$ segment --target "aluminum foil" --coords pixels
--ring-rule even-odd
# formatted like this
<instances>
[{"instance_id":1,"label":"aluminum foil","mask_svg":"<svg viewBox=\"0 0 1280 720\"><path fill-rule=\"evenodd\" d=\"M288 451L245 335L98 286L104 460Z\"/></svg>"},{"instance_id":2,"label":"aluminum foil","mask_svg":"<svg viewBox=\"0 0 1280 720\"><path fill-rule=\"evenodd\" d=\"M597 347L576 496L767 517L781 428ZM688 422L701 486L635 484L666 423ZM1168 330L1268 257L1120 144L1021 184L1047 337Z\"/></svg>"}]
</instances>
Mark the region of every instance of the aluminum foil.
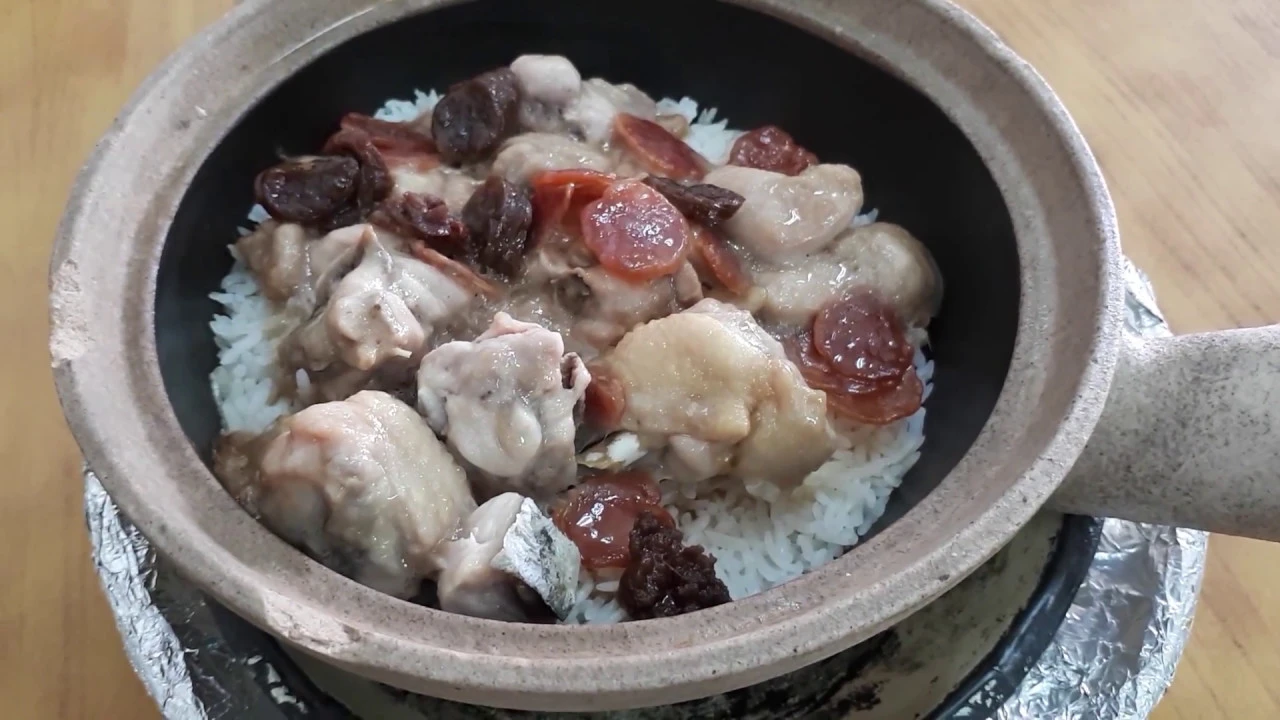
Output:
<instances>
[{"instance_id":1,"label":"aluminum foil","mask_svg":"<svg viewBox=\"0 0 1280 720\"><path fill-rule=\"evenodd\" d=\"M1208 535L1197 531L1108 520L1091 568L1053 642L1016 691L993 716L1001 720L1131 720L1147 716L1169 686L1189 633L1204 569ZM302 680L284 676L252 648L210 640L210 635L189 632L192 627L217 625L219 609L180 580L119 511L91 472L86 471L86 516L96 569L114 614L130 662L166 718L173 720L223 720L256 717L253 703L272 704L270 718L334 717L300 699L290 684ZM1157 306L1151 284L1137 268L1127 262L1127 330L1148 337L1171 333ZM213 672L213 667L241 666L252 687L230 687L227 672ZM206 705L199 697L222 699Z\"/></svg>"}]
</instances>

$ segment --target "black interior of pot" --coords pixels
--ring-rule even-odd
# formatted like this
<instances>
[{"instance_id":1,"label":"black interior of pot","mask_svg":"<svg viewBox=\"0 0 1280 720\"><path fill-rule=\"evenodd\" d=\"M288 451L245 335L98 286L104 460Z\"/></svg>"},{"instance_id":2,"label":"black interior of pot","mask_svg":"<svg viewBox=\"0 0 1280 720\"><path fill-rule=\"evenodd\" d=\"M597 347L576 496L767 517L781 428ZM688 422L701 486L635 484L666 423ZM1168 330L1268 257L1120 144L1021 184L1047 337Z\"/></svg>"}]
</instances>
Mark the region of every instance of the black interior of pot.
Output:
<instances>
[{"instance_id":1,"label":"black interior of pot","mask_svg":"<svg viewBox=\"0 0 1280 720\"><path fill-rule=\"evenodd\" d=\"M894 521L932 490L968 449L989 416L1007 374L1015 336L1019 299L1017 251L1010 216L996 185L973 146L936 106L905 84L871 64L778 20L711 0L648 0L643 3L604 3L587 0L541 0L535 4L480 0L424 14L372 32L341 46L286 82L243 118L199 170L180 207L168 237L159 272L156 313L157 346L167 391L183 428L206 459L220 426L208 379L216 363L216 350L208 324L217 307L208 297L231 266L227 248L253 202L252 178L281 154L315 152L348 110L371 113L388 98L411 97L414 89L440 88L529 52L566 54L585 75L633 83L655 96L692 96L739 128L779 124L825 161L851 164L863 175L867 208L878 208L881 219L901 224L922 239L936 257L947 286L942 312L931 327L936 386L927 404L926 440L922 457L895 494L877 528Z\"/></svg>"}]
</instances>

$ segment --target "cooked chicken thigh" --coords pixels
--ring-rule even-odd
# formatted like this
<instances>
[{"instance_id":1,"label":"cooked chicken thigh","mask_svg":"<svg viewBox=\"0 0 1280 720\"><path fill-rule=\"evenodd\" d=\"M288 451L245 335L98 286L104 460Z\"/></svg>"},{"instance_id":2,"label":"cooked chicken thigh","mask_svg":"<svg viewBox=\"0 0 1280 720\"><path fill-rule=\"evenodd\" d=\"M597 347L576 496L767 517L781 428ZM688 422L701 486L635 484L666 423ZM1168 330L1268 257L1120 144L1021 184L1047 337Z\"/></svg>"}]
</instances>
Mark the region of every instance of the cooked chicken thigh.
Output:
<instances>
[{"instance_id":1,"label":"cooked chicken thigh","mask_svg":"<svg viewBox=\"0 0 1280 720\"><path fill-rule=\"evenodd\" d=\"M583 301L573 328L575 338L601 350L612 347L633 327L641 323L668 315L680 307L673 275L642 283L632 283L614 276L599 266L574 269L574 274L581 282L587 293Z\"/></svg>"},{"instance_id":2,"label":"cooked chicken thigh","mask_svg":"<svg viewBox=\"0 0 1280 720\"><path fill-rule=\"evenodd\" d=\"M443 543L435 552L441 571L437 581L437 594L442 610L497 620L526 621L549 619L547 611L562 619L566 617L574 602L581 559L577 547L540 511L532 500L515 493L504 493L481 505L465 523L457 538Z\"/></svg>"},{"instance_id":3,"label":"cooked chicken thigh","mask_svg":"<svg viewBox=\"0 0 1280 720\"><path fill-rule=\"evenodd\" d=\"M862 205L863 196L860 175L847 165L821 164L809 168L795 176L747 167L723 166L708 172L703 182L733 191L746 198L740 210L725 222L723 227L727 235L761 260L776 261L820 251L828 246L837 235L848 227Z\"/></svg>"},{"instance_id":4,"label":"cooked chicken thigh","mask_svg":"<svg viewBox=\"0 0 1280 720\"><path fill-rule=\"evenodd\" d=\"M254 232L240 239L236 246L246 264L258 279L263 295L276 302L289 301L296 308L308 313L314 307L317 294L325 292L326 286L349 269L358 249L363 231L359 226L338 229L320 238L300 225L269 220L260 225Z\"/></svg>"},{"instance_id":5,"label":"cooked chicken thigh","mask_svg":"<svg viewBox=\"0 0 1280 720\"><path fill-rule=\"evenodd\" d=\"M499 151L493 163L492 172L514 183L527 183L537 172L549 170L584 169L606 172L613 169L613 163L599 151L590 146L559 134L545 133L526 133L512 138L505 143Z\"/></svg>"},{"instance_id":6,"label":"cooked chicken thigh","mask_svg":"<svg viewBox=\"0 0 1280 720\"><path fill-rule=\"evenodd\" d=\"M757 273L756 284L767 292L762 310L769 319L780 322L803 324L813 317L820 308L855 287L870 287L892 305L907 324L923 328L938 311L943 289L941 275L928 249L902 227L888 223L875 223L839 234L829 251L802 258L781 268Z\"/></svg>"},{"instance_id":7,"label":"cooked chicken thigh","mask_svg":"<svg viewBox=\"0 0 1280 720\"><path fill-rule=\"evenodd\" d=\"M251 439L235 435L225 437L215 457L215 470L231 494L270 529L329 566L366 585L401 598L414 596L422 579L433 576L438 566L433 552L441 541L450 538L475 507L464 472L414 409L384 393L364 391L346 400L314 405L283 419L261 436Z\"/></svg>"},{"instance_id":8,"label":"cooked chicken thigh","mask_svg":"<svg viewBox=\"0 0 1280 720\"><path fill-rule=\"evenodd\" d=\"M561 56L523 55L509 65L521 94L519 113L520 125L524 130L543 133L569 133L593 145L600 146L612 139L614 118L621 112L652 120L657 117L657 103L632 84L614 84L599 78L584 80L570 60Z\"/></svg>"},{"instance_id":9,"label":"cooked chicken thigh","mask_svg":"<svg viewBox=\"0 0 1280 720\"><path fill-rule=\"evenodd\" d=\"M445 438L462 459L477 469L476 488L483 497L510 490L546 501L574 483L577 471L574 458L575 416L591 377L576 354L566 354L561 335L536 325L519 321L502 312L496 314L489 329L471 342L447 342L426 355L417 374L419 407L434 430Z\"/></svg>"},{"instance_id":10,"label":"cooked chicken thigh","mask_svg":"<svg viewBox=\"0 0 1280 720\"><path fill-rule=\"evenodd\" d=\"M671 442L671 466L694 480L724 473L792 488L834 452L833 434L827 419L825 393L810 389L779 343L762 330L748 312L708 298L688 310L636 327L603 359L602 368L625 392L625 406L619 426L643 436L663 436Z\"/></svg>"},{"instance_id":11,"label":"cooked chicken thigh","mask_svg":"<svg viewBox=\"0 0 1280 720\"><path fill-rule=\"evenodd\" d=\"M613 84L597 77L583 82L580 95L565 109L564 116L570 127L588 142L597 145L604 144L612 138L614 120L619 113L625 113L653 121L657 116L657 105L655 101L632 84Z\"/></svg>"},{"instance_id":12,"label":"cooked chicken thigh","mask_svg":"<svg viewBox=\"0 0 1280 720\"><path fill-rule=\"evenodd\" d=\"M394 184L393 194L400 195L409 192L435 197L444 201L450 212L456 215L461 213L464 206L482 182L456 168L440 165L425 167L413 160L399 160L392 158L387 162Z\"/></svg>"},{"instance_id":13,"label":"cooked chicken thigh","mask_svg":"<svg viewBox=\"0 0 1280 720\"><path fill-rule=\"evenodd\" d=\"M510 64L510 69L515 76L521 93L520 124L525 130L552 132L563 130L564 123L563 112L568 105L577 99L581 91L582 79L576 67L564 56L532 55L522 55Z\"/></svg>"},{"instance_id":14,"label":"cooked chicken thigh","mask_svg":"<svg viewBox=\"0 0 1280 720\"><path fill-rule=\"evenodd\" d=\"M359 263L334 286L323 307L283 343L282 355L288 368L300 368L319 375L312 382L323 398L341 397L359 387L362 379L387 366L404 365L420 357L436 328L465 309L477 297L442 271L400 251L399 238L361 225Z\"/></svg>"}]
</instances>

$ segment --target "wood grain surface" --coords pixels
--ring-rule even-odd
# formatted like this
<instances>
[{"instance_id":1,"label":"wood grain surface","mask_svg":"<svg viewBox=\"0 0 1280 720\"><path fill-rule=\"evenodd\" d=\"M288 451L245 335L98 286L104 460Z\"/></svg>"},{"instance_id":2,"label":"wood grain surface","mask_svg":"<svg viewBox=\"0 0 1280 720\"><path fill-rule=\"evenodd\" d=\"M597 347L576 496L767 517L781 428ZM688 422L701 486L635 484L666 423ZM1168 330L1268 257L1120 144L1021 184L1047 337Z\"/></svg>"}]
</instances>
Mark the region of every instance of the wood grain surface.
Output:
<instances>
[{"instance_id":1,"label":"wood grain surface","mask_svg":"<svg viewBox=\"0 0 1280 720\"><path fill-rule=\"evenodd\" d=\"M158 715L126 661L88 559L77 451L63 424L51 385L46 352L46 263L51 237L75 171L130 92L167 53L230 6L231 0L5 0L0 3L0 166L5 174L0 216L8 219L3 242L0 362L4 383L1 444L6 473L0 488L0 686L5 718L150 718ZM1280 322L1280 2L1269 0L966 0L966 4L1035 65L1059 92L1093 145L1115 195L1127 252L1152 276L1173 327L1182 332ZM1280 546L1215 537L1193 638L1174 685L1153 717L1162 720L1280 718Z\"/></svg>"}]
</instances>

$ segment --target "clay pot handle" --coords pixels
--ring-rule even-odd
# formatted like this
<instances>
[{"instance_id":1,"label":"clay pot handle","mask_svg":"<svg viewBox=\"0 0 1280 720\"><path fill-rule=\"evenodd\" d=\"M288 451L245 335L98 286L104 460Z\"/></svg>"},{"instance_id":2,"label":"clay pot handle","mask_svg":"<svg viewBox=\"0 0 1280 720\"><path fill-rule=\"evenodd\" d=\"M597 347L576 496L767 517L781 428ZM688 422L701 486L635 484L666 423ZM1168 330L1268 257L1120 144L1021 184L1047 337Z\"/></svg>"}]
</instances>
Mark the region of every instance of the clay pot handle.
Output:
<instances>
[{"instance_id":1,"label":"clay pot handle","mask_svg":"<svg viewBox=\"0 0 1280 720\"><path fill-rule=\"evenodd\" d=\"M1195 528L1280 542L1280 324L1269 327L1153 339L1128 337L1101 420L1084 451L1050 504L1055 510Z\"/></svg>"}]
</instances>

